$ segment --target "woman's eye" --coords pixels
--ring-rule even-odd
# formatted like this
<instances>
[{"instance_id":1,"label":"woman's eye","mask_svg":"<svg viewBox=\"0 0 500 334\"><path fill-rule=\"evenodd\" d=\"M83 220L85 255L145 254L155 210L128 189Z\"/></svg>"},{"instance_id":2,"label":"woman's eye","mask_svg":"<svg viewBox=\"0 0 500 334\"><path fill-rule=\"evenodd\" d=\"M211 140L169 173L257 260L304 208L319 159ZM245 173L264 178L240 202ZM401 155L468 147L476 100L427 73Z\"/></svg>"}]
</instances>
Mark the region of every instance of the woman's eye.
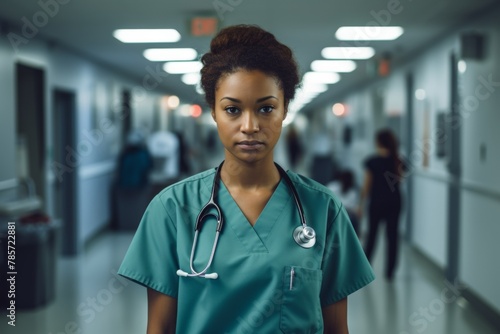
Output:
<instances>
[{"instance_id":1,"label":"woman's eye","mask_svg":"<svg viewBox=\"0 0 500 334\"><path fill-rule=\"evenodd\" d=\"M273 111L274 109L274 107L272 106L265 106L261 108L260 107L260 111L264 113L269 113Z\"/></svg>"},{"instance_id":2,"label":"woman's eye","mask_svg":"<svg viewBox=\"0 0 500 334\"><path fill-rule=\"evenodd\" d=\"M230 114L234 114L238 112L239 110L235 107L227 107L226 106L225 111Z\"/></svg>"}]
</instances>

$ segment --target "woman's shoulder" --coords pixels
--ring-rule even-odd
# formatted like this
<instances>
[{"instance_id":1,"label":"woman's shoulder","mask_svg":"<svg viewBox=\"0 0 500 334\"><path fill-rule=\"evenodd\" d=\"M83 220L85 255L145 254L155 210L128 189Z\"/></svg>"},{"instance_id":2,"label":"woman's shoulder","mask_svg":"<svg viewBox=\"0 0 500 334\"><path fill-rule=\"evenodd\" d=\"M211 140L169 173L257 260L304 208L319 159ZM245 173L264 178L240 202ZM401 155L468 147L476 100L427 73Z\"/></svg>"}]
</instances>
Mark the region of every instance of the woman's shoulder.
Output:
<instances>
[{"instance_id":1,"label":"woman's shoulder","mask_svg":"<svg viewBox=\"0 0 500 334\"><path fill-rule=\"evenodd\" d=\"M178 181L166 187L157 194L157 197L162 198L170 196L176 193L190 191L199 191L200 188L206 188L210 189L212 184L215 173L215 168L211 168Z\"/></svg>"},{"instance_id":2,"label":"woman's shoulder","mask_svg":"<svg viewBox=\"0 0 500 334\"><path fill-rule=\"evenodd\" d=\"M380 155L374 154L365 159L364 164L365 167L369 169L373 169L385 164L387 160L391 160L386 157L384 157Z\"/></svg>"}]
</instances>

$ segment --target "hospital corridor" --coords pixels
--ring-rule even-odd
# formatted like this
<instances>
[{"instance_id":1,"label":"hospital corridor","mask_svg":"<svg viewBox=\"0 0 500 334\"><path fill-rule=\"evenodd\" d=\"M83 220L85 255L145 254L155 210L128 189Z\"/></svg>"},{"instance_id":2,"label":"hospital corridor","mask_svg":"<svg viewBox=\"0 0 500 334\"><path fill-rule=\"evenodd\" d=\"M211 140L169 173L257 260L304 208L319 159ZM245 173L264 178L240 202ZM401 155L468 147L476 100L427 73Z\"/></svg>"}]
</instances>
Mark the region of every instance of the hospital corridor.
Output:
<instances>
[{"instance_id":1,"label":"hospital corridor","mask_svg":"<svg viewBox=\"0 0 500 334\"><path fill-rule=\"evenodd\" d=\"M153 333L209 334L270 333L387 334L500 334L500 149L500 109L500 3L496 0L448 0L260 1L228 0L202 1L56 0L0 0L0 334L130 334Z\"/></svg>"}]
</instances>

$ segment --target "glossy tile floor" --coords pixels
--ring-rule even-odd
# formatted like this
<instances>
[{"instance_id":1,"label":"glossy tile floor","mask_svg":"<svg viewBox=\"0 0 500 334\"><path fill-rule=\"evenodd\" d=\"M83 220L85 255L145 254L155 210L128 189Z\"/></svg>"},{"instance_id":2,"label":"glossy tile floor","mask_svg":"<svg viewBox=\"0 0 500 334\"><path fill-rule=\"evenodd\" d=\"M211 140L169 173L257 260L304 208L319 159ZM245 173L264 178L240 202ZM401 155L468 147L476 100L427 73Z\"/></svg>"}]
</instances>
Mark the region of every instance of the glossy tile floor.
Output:
<instances>
[{"instance_id":1,"label":"glossy tile floor","mask_svg":"<svg viewBox=\"0 0 500 334\"><path fill-rule=\"evenodd\" d=\"M63 258L59 260L57 278L57 299L47 306L31 311L17 312L16 328L7 325L6 316L1 316L0 333L45 334L132 334L145 333L146 317L146 294L144 288L115 276L116 271L132 237L132 233L105 233L93 241L82 256L73 259ZM460 286L452 287L446 284L441 276L407 246L403 244L399 269L393 282L387 283L383 277L384 253L385 249L383 244L379 243L374 265L378 279L368 287L349 297L349 314L350 334L411 334L418 333L441 334L499 334L460 297Z\"/></svg>"}]
</instances>

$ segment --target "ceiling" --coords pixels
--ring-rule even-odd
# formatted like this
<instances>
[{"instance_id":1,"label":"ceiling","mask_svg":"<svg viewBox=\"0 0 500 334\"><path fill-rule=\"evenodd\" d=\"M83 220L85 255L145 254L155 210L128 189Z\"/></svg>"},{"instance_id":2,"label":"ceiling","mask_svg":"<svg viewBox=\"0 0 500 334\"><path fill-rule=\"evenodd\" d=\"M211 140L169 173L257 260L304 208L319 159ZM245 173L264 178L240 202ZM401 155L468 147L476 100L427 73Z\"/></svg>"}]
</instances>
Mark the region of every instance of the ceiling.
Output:
<instances>
[{"instance_id":1,"label":"ceiling","mask_svg":"<svg viewBox=\"0 0 500 334\"><path fill-rule=\"evenodd\" d=\"M294 0L189 0L185 1L151 0L57 0L60 5L57 12L39 32L40 37L65 46L121 72L140 80L147 74L146 66L156 66L142 56L143 49L154 47L193 47L201 55L209 49L210 37L195 37L190 34L189 22L193 17L209 15L219 17L219 27L242 23L257 24L275 34L278 39L293 49L302 73L310 70L310 62L321 58L321 51L324 47L341 45L334 35L339 26L367 25L379 15L380 25L401 25L406 32L394 42L369 42L365 45L375 47L376 54L372 60L358 61L358 67L354 72L342 74L340 82L329 86L329 90L321 94L305 108L312 108L373 78L366 65L377 60L385 53L389 53L394 64L403 61L450 29L470 18L475 14L499 2L495 0L353 0L348 1ZM111 35L118 28L173 28L179 31L182 37L178 43L150 44L122 44ZM21 26L23 17L31 19L41 8L38 0L0 0L0 20L11 26ZM196 92L194 86L188 86L181 82L180 75L169 75L164 81L162 87L169 93L177 94L187 102L203 103L203 97ZM216 9L214 3L228 10ZM56 0L41 0L48 3ZM393 9L394 15L387 9Z\"/></svg>"}]
</instances>

